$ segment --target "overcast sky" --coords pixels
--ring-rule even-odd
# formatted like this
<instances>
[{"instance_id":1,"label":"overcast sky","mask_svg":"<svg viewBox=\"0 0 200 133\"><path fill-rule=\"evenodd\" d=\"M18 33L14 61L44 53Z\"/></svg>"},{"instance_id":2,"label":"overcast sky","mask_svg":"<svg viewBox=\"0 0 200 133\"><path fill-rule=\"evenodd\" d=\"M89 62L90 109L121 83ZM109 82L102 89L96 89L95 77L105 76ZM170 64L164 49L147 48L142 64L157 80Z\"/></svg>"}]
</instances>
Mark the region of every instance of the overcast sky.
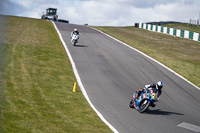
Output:
<instances>
[{"instance_id":1,"label":"overcast sky","mask_svg":"<svg viewBox=\"0 0 200 133\"><path fill-rule=\"evenodd\" d=\"M170 21L189 22L190 19L198 19L200 10L200 0L0 0L0 14L36 18L40 19L43 13L46 9L50 7L58 9L57 13L59 18L69 20L70 23L80 24L84 24L88 23L89 25L102 26L129 26L134 25L134 23L142 22L163 21Z\"/></svg>"}]
</instances>

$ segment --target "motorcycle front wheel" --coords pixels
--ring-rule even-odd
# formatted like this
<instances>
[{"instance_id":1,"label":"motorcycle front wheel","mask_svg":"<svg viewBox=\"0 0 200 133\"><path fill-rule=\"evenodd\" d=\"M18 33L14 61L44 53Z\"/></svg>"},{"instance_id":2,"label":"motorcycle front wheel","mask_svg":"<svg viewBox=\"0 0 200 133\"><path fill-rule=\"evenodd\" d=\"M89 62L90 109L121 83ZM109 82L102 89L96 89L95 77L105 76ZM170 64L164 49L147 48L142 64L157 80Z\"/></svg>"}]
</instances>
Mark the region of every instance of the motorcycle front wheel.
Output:
<instances>
[{"instance_id":1,"label":"motorcycle front wheel","mask_svg":"<svg viewBox=\"0 0 200 133\"><path fill-rule=\"evenodd\" d=\"M73 45L75 46L77 42L78 41L74 40L74 44Z\"/></svg>"},{"instance_id":2,"label":"motorcycle front wheel","mask_svg":"<svg viewBox=\"0 0 200 133\"><path fill-rule=\"evenodd\" d=\"M129 104L130 109L131 108L134 108L134 100L131 100Z\"/></svg>"},{"instance_id":3,"label":"motorcycle front wheel","mask_svg":"<svg viewBox=\"0 0 200 133\"><path fill-rule=\"evenodd\" d=\"M141 113L142 113L148 109L150 105L150 101L144 100L142 100L140 104L138 112L139 111Z\"/></svg>"}]
</instances>

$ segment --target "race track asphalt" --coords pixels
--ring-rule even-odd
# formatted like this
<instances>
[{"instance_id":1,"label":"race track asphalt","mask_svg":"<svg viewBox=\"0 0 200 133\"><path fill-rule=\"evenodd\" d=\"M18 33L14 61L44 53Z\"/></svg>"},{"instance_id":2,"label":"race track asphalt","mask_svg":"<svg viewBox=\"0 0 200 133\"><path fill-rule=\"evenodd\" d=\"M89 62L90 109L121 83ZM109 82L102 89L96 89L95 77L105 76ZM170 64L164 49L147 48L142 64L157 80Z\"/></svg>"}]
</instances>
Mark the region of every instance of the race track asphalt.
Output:
<instances>
[{"instance_id":1,"label":"race track asphalt","mask_svg":"<svg viewBox=\"0 0 200 133\"><path fill-rule=\"evenodd\" d=\"M196 88L167 69L143 55L132 49L87 26L77 25L55 22L55 23L63 38L72 56L84 87L92 103L111 125L116 128L119 133L144 133L146 132L151 133L189 133L200 132L200 91ZM163 92L157 105L155 108L150 107L148 111L142 114L134 109L129 108L129 103L132 97L134 91L138 90L139 87L144 87L145 84L155 83L158 81L162 81L164 85ZM70 33L76 27L80 33L80 38L76 47L72 46L70 39Z\"/></svg>"}]
</instances>

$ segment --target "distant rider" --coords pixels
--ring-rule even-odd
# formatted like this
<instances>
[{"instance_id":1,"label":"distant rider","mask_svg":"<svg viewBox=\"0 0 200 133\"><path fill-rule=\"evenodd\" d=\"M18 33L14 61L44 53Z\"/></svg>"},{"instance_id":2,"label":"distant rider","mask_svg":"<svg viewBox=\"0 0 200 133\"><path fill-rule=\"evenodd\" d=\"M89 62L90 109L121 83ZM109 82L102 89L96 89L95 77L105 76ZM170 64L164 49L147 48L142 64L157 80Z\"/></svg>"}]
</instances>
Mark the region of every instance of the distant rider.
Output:
<instances>
[{"instance_id":1,"label":"distant rider","mask_svg":"<svg viewBox=\"0 0 200 133\"><path fill-rule=\"evenodd\" d=\"M163 83L160 81L158 81L157 84L144 85L146 86L143 88L139 88L139 89L137 94L134 98L136 102L139 96L140 98L140 96L142 92L146 92L148 90L152 90L155 94L156 92L157 100L159 100L159 96L161 95L162 91ZM154 106L155 108L155 105Z\"/></svg>"},{"instance_id":2,"label":"distant rider","mask_svg":"<svg viewBox=\"0 0 200 133\"><path fill-rule=\"evenodd\" d=\"M79 35L79 31L76 29L74 29L71 33L71 43L72 41L72 36L75 35Z\"/></svg>"},{"instance_id":3,"label":"distant rider","mask_svg":"<svg viewBox=\"0 0 200 133\"><path fill-rule=\"evenodd\" d=\"M73 35L73 34L78 35L79 35L79 31L76 29L74 29L71 33L71 39Z\"/></svg>"}]
</instances>

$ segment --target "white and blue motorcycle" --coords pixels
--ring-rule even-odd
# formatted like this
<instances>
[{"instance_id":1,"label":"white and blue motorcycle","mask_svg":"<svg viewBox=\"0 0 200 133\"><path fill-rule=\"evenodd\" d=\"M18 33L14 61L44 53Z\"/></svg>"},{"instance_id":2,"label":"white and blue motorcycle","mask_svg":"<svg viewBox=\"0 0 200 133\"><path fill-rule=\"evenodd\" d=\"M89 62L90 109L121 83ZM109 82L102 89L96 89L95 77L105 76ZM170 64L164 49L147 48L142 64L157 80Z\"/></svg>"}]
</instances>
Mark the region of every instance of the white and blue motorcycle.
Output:
<instances>
[{"instance_id":1,"label":"white and blue motorcycle","mask_svg":"<svg viewBox=\"0 0 200 133\"><path fill-rule=\"evenodd\" d=\"M76 34L76 33L72 35L72 37L71 41L74 46L78 43L79 38L79 34Z\"/></svg>"}]
</instances>

